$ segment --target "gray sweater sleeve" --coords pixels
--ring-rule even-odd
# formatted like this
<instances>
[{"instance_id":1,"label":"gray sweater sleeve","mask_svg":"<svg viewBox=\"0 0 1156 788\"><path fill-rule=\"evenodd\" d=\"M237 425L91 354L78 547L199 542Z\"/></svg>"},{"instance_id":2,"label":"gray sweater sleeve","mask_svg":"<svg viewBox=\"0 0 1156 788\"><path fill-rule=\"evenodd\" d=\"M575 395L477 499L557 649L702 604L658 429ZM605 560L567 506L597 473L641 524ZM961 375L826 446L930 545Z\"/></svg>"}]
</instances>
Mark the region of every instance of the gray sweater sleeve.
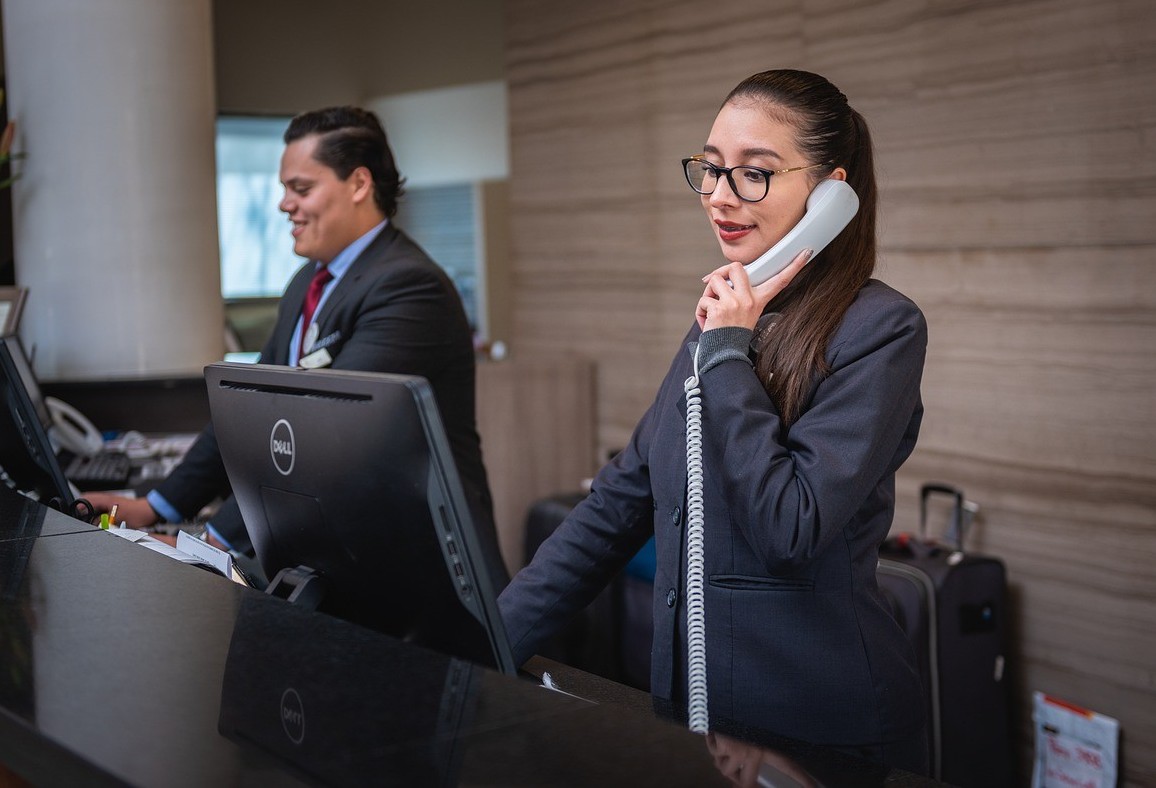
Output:
<instances>
[{"instance_id":1,"label":"gray sweater sleeve","mask_svg":"<svg viewBox=\"0 0 1156 788\"><path fill-rule=\"evenodd\" d=\"M706 331L700 336L698 344L698 375L703 375L710 369L727 360L736 359L752 365L748 352L754 331L743 327L734 326L717 328Z\"/></svg>"}]
</instances>

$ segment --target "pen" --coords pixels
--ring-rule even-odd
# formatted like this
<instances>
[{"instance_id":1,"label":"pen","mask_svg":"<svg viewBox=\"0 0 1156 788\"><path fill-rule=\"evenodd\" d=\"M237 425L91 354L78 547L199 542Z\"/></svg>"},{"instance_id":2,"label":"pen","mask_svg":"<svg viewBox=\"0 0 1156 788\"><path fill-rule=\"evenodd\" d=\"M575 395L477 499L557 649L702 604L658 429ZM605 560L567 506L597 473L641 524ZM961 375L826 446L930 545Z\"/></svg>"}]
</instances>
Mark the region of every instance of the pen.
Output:
<instances>
[{"instance_id":1,"label":"pen","mask_svg":"<svg viewBox=\"0 0 1156 788\"><path fill-rule=\"evenodd\" d=\"M108 517L110 525L115 525L118 508L118 504L113 504L110 511Z\"/></svg>"}]
</instances>

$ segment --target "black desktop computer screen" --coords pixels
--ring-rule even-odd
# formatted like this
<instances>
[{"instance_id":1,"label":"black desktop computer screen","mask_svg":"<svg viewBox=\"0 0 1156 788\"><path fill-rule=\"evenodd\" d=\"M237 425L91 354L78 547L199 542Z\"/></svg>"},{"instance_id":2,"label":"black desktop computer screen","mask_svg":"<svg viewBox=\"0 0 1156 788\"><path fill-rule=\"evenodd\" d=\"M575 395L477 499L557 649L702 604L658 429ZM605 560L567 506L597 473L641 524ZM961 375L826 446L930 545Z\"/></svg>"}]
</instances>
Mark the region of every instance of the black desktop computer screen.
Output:
<instances>
[{"instance_id":1,"label":"black desktop computer screen","mask_svg":"<svg viewBox=\"0 0 1156 788\"><path fill-rule=\"evenodd\" d=\"M265 365L214 363L205 369L212 423L234 494L263 570L274 582L270 589L291 599L307 597L320 584L319 610L511 674L516 671L496 604L496 582L483 551L430 386L422 377L318 369L317 372ZM292 595L273 588L289 579L297 584Z\"/></svg>"},{"instance_id":2,"label":"black desktop computer screen","mask_svg":"<svg viewBox=\"0 0 1156 788\"><path fill-rule=\"evenodd\" d=\"M74 499L70 487L61 469L47 431L51 421L29 362L17 337L9 334L0 339L0 466L9 485L55 508L68 511Z\"/></svg>"}]
</instances>

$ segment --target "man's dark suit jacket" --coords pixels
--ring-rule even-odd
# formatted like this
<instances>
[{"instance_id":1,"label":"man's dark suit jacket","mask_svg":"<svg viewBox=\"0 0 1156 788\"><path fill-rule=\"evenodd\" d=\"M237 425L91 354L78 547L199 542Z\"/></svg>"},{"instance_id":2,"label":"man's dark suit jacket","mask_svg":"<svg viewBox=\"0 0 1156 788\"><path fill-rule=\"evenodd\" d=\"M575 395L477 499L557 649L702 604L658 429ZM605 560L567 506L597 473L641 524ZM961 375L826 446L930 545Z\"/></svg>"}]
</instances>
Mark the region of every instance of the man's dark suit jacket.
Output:
<instances>
[{"instance_id":1,"label":"man's dark suit jacket","mask_svg":"<svg viewBox=\"0 0 1156 788\"><path fill-rule=\"evenodd\" d=\"M493 552L498 551L490 495L475 422L475 361L471 332L458 293L442 269L410 238L390 224L371 242L336 285L315 317L319 330L317 345L324 345L332 357L332 369L420 375L431 383L463 485L471 501L481 538L491 540ZM251 552L252 546L229 485L211 423L191 448L183 461L156 490L187 519L218 496L229 496L212 518L212 526L238 551ZM287 364L290 342L315 265L310 261L295 274L281 299L274 331L261 352L260 363Z\"/></svg>"}]
</instances>

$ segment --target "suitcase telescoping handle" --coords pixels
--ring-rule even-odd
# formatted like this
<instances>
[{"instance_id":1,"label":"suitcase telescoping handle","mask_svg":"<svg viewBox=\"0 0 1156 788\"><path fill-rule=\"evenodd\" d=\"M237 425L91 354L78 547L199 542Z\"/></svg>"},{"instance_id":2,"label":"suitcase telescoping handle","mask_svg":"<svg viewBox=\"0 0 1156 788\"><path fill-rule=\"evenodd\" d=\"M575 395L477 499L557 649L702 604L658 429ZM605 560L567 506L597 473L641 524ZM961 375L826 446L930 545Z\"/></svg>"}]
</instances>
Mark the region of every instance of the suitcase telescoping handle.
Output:
<instances>
[{"instance_id":1,"label":"suitcase telescoping handle","mask_svg":"<svg viewBox=\"0 0 1156 788\"><path fill-rule=\"evenodd\" d=\"M945 540L958 551L962 551L965 537L965 513L969 508L969 502L965 501L963 491L957 487L942 483L930 482L922 485L921 490L920 513L920 532L922 541L928 542L928 501L931 496L937 494L947 495L953 497L953 504L951 512L951 523L948 529Z\"/></svg>"}]
</instances>

